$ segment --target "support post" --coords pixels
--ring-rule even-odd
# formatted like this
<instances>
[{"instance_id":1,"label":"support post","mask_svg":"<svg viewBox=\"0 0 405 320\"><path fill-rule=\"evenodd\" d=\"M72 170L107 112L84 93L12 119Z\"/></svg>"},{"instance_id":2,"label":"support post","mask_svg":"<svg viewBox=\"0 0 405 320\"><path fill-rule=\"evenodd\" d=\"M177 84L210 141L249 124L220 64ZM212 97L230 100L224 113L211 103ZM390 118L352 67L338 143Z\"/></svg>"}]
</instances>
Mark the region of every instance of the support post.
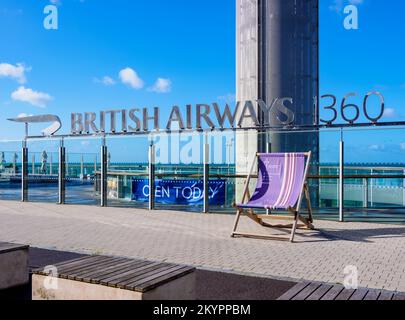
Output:
<instances>
[{"instance_id":1,"label":"support post","mask_svg":"<svg viewBox=\"0 0 405 320\"><path fill-rule=\"evenodd\" d=\"M369 179L365 178L363 180L363 206L364 208L368 208L369 198L368 193L369 195L369 185L368 180Z\"/></svg>"},{"instance_id":2,"label":"support post","mask_svg":"<svg viewBox=\"0 0 405 320\"><path fill-rule=\"evenodd\" d=\"M210 172L209 167L209 160L210 156L209 151L209 145L206 141L204 144L204 153L203 174L203 188L204 192L203 203L203 213L209 213L209 176Z\"/></svg>"},{"instance_id":3,"label":"support post","mask_svg":"<svg viewBox=\"0 0 405 320\"><path fill-rule=\"evenodd\" d=\"M52 176L53 172L53 157L51 152L50 157L50 176Z\"/></svg>"},{"instance_id":4,"label":"support post","mask_svg":"<svg viewBox=\"0 0 405 320\"><path fill-rule=\"evenodd\" d=\"M106 208L107 204L107 174L108 176L107 167L107 153L108 153L106 144L105 143L105 138L103 138L103 143L101 147L101 177L100 182L101 202L101 206Z\"/></svg>"},{"instance_id":5,"label":"support post","mask_svg":"<svg viewBox=\"0 0 405 320\"><path fill-rule=\"evenodd\" d=\"M65 204L65 200L66 190L65 186L66 180L66 150L64 146L64 142L62 138L61 143L61 144L59 148L59 154L58 175L58 183L59 199L58 203L61 204Z\"/></svg>"},{"instance_id":6,"label":"support post","mask_svg":"<svg viewBox=\"0 0 405 320\"><path fill-rule=\"evenodd\" d=\"M81 155L80 166L80 179L83 180L84 178L84 161L83 154Z\"/></svg>"},{"instance_id":7,"label":"support post","mask_svg":"<svg viewBox=\"0 0 405 320\"><path fill-rule=\"evenodd\" d=\"M35 173L35 154L33 154L32 157L32 175L36 174Z\"/></svg>"},{"instance_id":8,"label":"support post","mask_svg":"<svg viewBox=\"0 0 405 320\"><path fill-rule=\"evenodd\" d=\"M266 147L266 151L267 153L271 153L272 151L272 146L271 142L267 142Z\"/></svg>"},{"instance_id":9,"label":"support post","mask_svg":"<svg viewBox=\"0 0 405 320\"><path fill-rule=\"evenodd\" d=\"M272 147L272 145L270 141L270 137L268 134L267 137L268 140L266 144L266 153L271 153ZM269 215L271 214L271 210L270 209L266 209L266 214Z\"/></svg>"},{"instance_id":10,"label":"support post","mask_svg":"<svg viewBox=\"0 0 405 320\"><path fill-rule=\"evenodd\" d=\"M374 186L374 179L370 179L370 205L372 209L374 206L374 196L373 192ZM372 168L371 170L371 174L373 177L374 173L374 171Z\"/></svg>"},{"instance_id":11,"label":"support post","mask_svg":"<svg viewBox=\"0 0 405 320\"><path fill-rule=\"evenodd\" d=\"M340 222L344 222L344 172L344 148L343 133L341 133L341 139L339 145L339 197L339 220Z\"/></svg>"},{"instance_id":12,"label":"support post","mask_svg":"<svg viewBox=\"0 0 405 320\"><path fill-rule=\"evenodd\" d=\"M23 142L22 153L22 159L21 186L21 201L23 202L27 202L28 200L28 150L27 146L26 141Z\"/></svg>"},{"instance_id":13,"label":"support post","mask_svg":"<svg viewBox=\"0 0 405 320\"><path fill-rule=\"evenodd\" d=\"M149 210L151 211L155 209L155 147L152 142L149 147L149 158L148 156L149 164L149 175L148 173L149 179Z\"/></svg>"},{"instance_id":14,"label":"support post","mask_svg":"<svg viewBox=\"0 0 405 320\"><path fill-rule=\"evenodd\" d=\"M403 180L403 205L405 208L405 177ZM403 175L405 176L405 171L404 169Z\"/></svg>"}]
</instances>

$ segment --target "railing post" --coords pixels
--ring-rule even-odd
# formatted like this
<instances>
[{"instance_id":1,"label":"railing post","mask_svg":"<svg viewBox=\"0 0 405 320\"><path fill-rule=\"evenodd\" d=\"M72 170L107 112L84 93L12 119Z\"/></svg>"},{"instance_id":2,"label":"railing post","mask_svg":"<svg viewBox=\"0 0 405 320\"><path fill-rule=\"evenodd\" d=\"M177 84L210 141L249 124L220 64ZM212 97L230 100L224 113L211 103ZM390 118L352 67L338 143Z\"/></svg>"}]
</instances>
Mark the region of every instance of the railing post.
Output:
<instances>
[{"instance_id":1,"label":"railing post","mask_svg":"<svg viewBox=\"0 0 405 320\"><path fill-rule=\"evenodd\" d=\"M23 142L22 153L22 162L21 183L21 201L23 202L27 202L28 200L28 150L26 141Z\"/></svg>"},{"instance_id":2,"label":"railing post","mask_svg":"<svg viewBox=\"0 0 405 320\"><path fill-rule=\"evenodd\" d=\"M83 154L81 154L80 165L80 179L83 180L84 178L84 161Z\"/></svg>"},{"instance_id":3,"label":"railing post","mask_svg":"<svg viewBox=\"0 0 405 320\"><path fill-rule=\"evenodd\" d=\"M36 174L35 173L35 154L33 154L32 157L32 175Z\"/></svg>"},{"instance_id":4,"label":"railing post","mask_svg":"<svg viewBox=\"0 0 405 320\"><path fill-rule=\"evenodd\" d=\"M59 204L65 204L65 200L66 190L65 186L66 180L66 150L64 146L64 142L62 138L61 143L61 144L59 148L59 155L58 174L58 178Z\"/></svg>"},{"instance_id":5,"label":"railing post","mask_svg":"<svg viewBox=\"0 0 405 320\"><path fill-rule=\"evenodd\" d=\"M272 145L270 141L268 140L266 144L266 153L271 153L272 147ZM271 214L271 210L270 209L266 209L266 214L269 214L267 215ZM269 135L267 135L267 136L269 140Z\"/></svg>"},{"instance_id":6,"label":"railing post","mask_svg":"<svg viewBox=\"0 0 405 320\"><path fill-rule=\"evenodd\" d=\"M405 208L405 177L403 180L403 205ZM404 169L403 175L405 176L405 171Z\"/></svg>"},{"instance_id":7,"label":"railing post","mask_svg":"<svg viewBox=\"0 0 405 320\"><path fill-rule=\"evenodd\" d=\"M49 162L50 168L50 174L52 177L53 169L53 157L51 152L50 157L50 164Z\"/></svg>"},{"instance_id":8,"label":"railing post","mask_svg":"<svg viewBox=\"0 0 405 320\"><path fill-rule=\"evenodd\" d=\"M101 177L100 182L101 202L101 206L106 208L107 204L107 174L108 176L107 167L107 152L108 154L107 147L105 142L105 138L103 138L103 142L101 148Z\"/></svg>"},{"instance_id":9,"label":"railing post","mask_svg":"<svg viewBox=\"0 0 405 320\"><path fill-rule=\"evenodd\" d=\"M341 130L341 137L339 145L339 220L340 222L344 222L345 217L344 216L344 146L343 133Z\"/></svg>"},{"instance_id":10,"label":"railing post","mask_svg":"<svg viewBox=\"0 0 405 320\"><path fill-rule=\"evenodd\" d=\"M149 203L148 207L150 211L154 210L155 208L155 147L152 142L149 147L149 155L148 159L149 163L148 173L149 179Z\"/></svg>"},{"instance_id":11,"label":"railing post","mask_svg":"<svg viewBox=\"0 0 405 320\"><path fill-rule=\"evenodd\" d=\"M205 140L204 147L204 154L203 175L203 196L204 194L203 201L203 213L209 213L209 170L209 160L210 156L209 151L209 144Z\"/></svg>"},{"instance_id":12,"label":"railing post","mask_svg":"<svg viewBox=\"0 0 405 320\"><path fill-rule=\"evenodd\" d=\"M368 208L369 196L368 197L369 189L369 185L368 180L369 179L365 178L363 180L363 206L364 208Z\"/></svg>"},{"instance_id":13,"label":"railing post","mask_svg":"<svg viewBox=\"0 0 405 320\"><path fill-rule=\"evenodd\" d=\"M374 196L373 192L374 186L374 179L372 179L374 178L370 179L370 205L372 209L374 206ZM375 175L374 174L374 170L372 168L371 170L371 176Z\"/></svg>"}]
</instances>

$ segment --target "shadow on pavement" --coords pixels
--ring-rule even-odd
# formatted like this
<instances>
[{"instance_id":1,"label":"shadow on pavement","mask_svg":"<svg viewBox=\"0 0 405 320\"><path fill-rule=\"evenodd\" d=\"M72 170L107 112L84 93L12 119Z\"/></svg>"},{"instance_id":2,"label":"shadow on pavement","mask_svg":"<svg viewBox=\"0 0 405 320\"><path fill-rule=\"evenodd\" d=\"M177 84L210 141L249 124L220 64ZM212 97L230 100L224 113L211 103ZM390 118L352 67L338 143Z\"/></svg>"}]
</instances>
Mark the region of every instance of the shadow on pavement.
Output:
<instances>
[{"instance_id":1,"label":"shadow on pavement","mask_svg":"<svg viewBox=\"0 0 405 320\"><path fill-rule=\"evenodd\" d=\"M197 269L197 276L197 300L275 300L295 285L295 282L286 281L227 273ZM41 268L46 266L77 258L84 255L75 253L35 248L30 248L30 269ZM16 288L0 291L0 300L31 300L31 284Z\"/></svg>"}]
</instances>

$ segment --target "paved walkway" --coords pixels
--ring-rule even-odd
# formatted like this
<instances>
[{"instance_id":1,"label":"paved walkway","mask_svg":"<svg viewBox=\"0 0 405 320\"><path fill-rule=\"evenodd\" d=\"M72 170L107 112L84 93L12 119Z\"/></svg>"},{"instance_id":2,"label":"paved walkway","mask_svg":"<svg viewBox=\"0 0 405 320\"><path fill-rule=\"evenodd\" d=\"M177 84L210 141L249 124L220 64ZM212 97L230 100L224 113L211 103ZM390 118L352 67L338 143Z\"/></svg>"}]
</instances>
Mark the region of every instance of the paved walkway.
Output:
<instances>
[{"instance_id":1,"label":"paved walkway","mask_svg":"<svg viewBox=\"0 0 405 320\"><path fill-rule=\"evenodd\" d=\"M297 243L290 243L242 238L232 239L229 234L235 217L227 215L206 215L167 211L158 211L151 213L143 210L126 208L106 208L82 206L61 206L50 204L26 203L0 201L0 241L23 243L38 247L95 254L115 255L193 265L199 267L281 278L338 283L342 283L344 278L344 268L349 265L357 266L359 275L359 286L405 292L405 227L366 223L341 223L326 221L314 221L318 231L298 231L296 238ZM241 224L245 232L264 231L245 217Z\"/></svg>"}]
</instances>

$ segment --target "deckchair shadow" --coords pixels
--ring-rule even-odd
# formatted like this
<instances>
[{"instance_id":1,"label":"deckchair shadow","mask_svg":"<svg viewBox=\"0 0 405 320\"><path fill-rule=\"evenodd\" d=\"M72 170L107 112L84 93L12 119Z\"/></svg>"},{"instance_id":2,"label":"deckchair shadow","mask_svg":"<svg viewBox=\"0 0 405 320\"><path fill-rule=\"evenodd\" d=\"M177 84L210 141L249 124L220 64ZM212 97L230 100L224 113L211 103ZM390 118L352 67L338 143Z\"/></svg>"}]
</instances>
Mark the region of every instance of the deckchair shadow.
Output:
<instances>
[{"instance_id":1,"label":"deckchair shadow","mask_svg":"<svg viewBox=\"0 0 405 320\"><path fill-rule=\"evenodd\" d=\"M277 240L294 241L296 229L314 229L312 211L307 180L311 156L311 152L306 153L288 153L256 154L249 174L246 181L242 197L242 203L237 205L237 210L235 222L231 237L239 236ZM290 237L243 233L237 231L240 218L244 214L263 227L276 228L291 228L291 232ZM258 164L258 175L257 184L254 193L250 197L249 185L256 167ZM308 218L301 216L301 205L304 195L307 202ZM264 220L292 220L291 224L272 225ZM288 211L289 215L276 215L272 213L279 210ZM254 209L266 209L267 214L256 214Z\"/></svg>"}]
</instances>

